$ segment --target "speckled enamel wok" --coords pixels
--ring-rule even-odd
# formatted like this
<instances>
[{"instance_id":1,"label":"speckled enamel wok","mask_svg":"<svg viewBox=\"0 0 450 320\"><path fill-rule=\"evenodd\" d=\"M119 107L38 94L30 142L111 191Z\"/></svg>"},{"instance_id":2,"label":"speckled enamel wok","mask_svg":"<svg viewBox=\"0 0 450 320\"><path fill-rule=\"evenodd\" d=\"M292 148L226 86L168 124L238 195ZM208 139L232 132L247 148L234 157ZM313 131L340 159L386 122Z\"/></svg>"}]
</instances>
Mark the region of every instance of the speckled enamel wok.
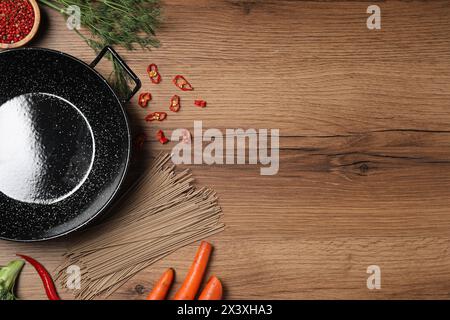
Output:
<instances>
[{"instance_id":1,"label":"speckled enamel wok","mask_svg":"<svg viewBox=\"0 0 450 320\"><path fill-rule=\"evenodd\" d=\"M0 53L0 238L19 241L34 241L50 239L65 235L84 226L102 213L112 201L122 183L127 170L130 154L130 129L123 106L142 86L139 80L112 48L106 47L90 65L62 52L38 48L8 50ZM128 98L121 100L106 81L94 68L107 52L123 66L136 86Z\"/></svg>"}]
</instances>

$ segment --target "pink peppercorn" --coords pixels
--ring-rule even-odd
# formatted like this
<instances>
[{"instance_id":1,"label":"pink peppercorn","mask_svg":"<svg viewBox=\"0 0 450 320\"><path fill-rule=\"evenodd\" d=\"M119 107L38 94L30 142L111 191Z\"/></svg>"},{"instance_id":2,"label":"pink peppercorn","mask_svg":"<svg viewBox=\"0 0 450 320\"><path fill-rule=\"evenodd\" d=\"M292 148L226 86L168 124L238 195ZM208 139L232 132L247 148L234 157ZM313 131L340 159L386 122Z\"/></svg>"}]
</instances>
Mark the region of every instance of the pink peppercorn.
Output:
<instances>
[{"instance_id":1,"label":"pink peppercorn","mask_svg":"<svg viewBox=\"0 0 450 320\"><path fill-rule=\"evenodd\" d=\"M18 42L27 36L33 28L35 17L33 8L29 1L25 0L0 0L0 43L5 43L10 44Z\"/></svg>"}]
</instances>

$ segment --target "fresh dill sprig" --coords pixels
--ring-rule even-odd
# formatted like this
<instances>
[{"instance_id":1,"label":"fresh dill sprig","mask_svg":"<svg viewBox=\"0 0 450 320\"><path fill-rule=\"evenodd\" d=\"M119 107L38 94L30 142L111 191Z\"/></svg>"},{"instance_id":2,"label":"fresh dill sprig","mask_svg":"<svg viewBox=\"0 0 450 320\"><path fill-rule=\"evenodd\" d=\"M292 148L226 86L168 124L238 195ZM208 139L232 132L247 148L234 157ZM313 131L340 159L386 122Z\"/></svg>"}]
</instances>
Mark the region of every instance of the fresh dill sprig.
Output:
<instances>
[{"instance_id":1,"label":"fresh dill sprig","mask_svg":"<svg viewBox=\"0 0 450 320\"><path fill-rule=\"evenodd\" d=\"M79 0L38 0L43 4L57 11L64 15L69 15L67 8L71 6L79 6L81 15L80 18L81 25L88 30L91 36L87 36L75 29L78 35L82 37L89 46L98 52L106 45L123 47L128 50L133 50L137 47L148 49L159 46L159 42L155 35L155 30L160 26L162 19L160 0L99 0L95 1ZM126 96L130 92L129 83L130 79L118 63L113 61L113 70L109 79L111 84L115 89L118 94L122 97Z\"/></svg>"}]
</instances>

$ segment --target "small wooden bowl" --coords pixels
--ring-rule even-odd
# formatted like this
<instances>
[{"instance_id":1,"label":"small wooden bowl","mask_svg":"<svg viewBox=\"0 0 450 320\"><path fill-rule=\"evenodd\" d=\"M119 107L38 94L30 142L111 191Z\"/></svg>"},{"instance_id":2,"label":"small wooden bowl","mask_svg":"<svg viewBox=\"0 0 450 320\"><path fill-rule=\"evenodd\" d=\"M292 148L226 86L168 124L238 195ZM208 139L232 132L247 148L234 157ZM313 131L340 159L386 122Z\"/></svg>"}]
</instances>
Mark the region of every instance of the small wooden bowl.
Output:
<instances>
[{"instance_id":1,"label":"small wooden bowl","mask_svg":"<svg viewBox=\"0 0 450 320\"><path fill-rule=\"evenodd\" d=\"M36 34L40 25L41 17L40 9L36 0L28 0L30 3L33 9L34 13L34 24L31 31L30 32L26 37L19 41L11 44L4 43L0 43L0 48L5 49L17 48L23 46L32 40L33 38Z\"/></svg>"}]
</instances>

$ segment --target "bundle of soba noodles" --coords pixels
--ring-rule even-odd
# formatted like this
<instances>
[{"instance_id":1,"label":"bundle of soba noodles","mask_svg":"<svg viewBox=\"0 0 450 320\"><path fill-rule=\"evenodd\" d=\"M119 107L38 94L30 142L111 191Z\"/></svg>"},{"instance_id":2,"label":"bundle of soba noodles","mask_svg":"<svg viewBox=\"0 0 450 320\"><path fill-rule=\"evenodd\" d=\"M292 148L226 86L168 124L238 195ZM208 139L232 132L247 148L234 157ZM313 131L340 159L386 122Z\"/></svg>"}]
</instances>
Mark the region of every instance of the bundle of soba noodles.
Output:
<instances>
[{"instance_id":1,"label":"bundle of soba noodles","mask_svg":"<svg viewBox=\"0 0 450 320\"><path fill-rule=\"evenodd\" d=\"M139 181L118 201L119 206L114 209L114 215L103 223L82 233L79 240L69 249L57 271L57 278L63 287L66 287L67 276L66 269L73 264L81 268L81 288L74 291L77 299L92 299L100 295L105 297L111 294L138 272L178 249L191 243L212 235L224 229L224 225L220 219L222 215L215 192L207 188L196 189L193 185L193 177L189 171L175 172L175 166L166 164L170 160L170 155L160 155L154 160L152 165Z\"/></svg>"}]
</instances>

